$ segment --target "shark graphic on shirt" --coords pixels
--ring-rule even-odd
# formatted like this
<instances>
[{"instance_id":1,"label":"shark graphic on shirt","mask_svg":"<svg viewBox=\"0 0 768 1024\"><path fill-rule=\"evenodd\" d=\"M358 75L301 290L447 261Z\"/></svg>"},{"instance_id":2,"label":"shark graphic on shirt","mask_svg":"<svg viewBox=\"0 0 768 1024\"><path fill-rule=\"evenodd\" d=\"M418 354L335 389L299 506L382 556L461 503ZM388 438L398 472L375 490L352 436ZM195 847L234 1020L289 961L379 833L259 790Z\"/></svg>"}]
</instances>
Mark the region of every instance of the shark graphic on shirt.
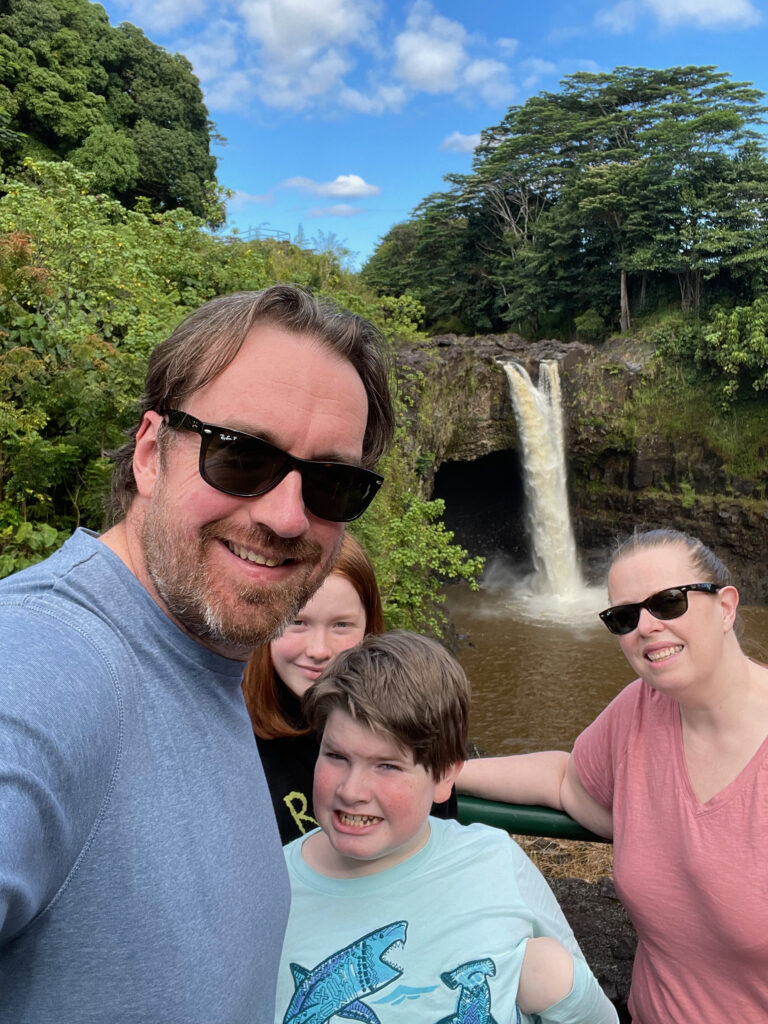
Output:
<instances>
[{"instance_id":1,"label":"shark graphic on shirt","mask_svg":"<svg viewBox=\"0 0 768 1024\"><path fill-rule=\"evenodd\" d=\"M406 921L396 921L366 935L326 959L310 971L292 962L290 966L296 988L283 1020L283 1024L325 1024L335 1016L371 1024L381 1024L374 1011L361 1000L371 995L402 975L403 971L391 958L392 947L402 948L405 942L407 925Z\"/></svg>"},{"instance_id":2,"label":"shark graphic on shirt","mask_svg":"<svg viewBox=\"0 0 768 1024\"><path fill-rule=\"evenodd\" d=\"M487 980L488 976L495 977L496 969L494 963L490 958L468 961L451 971L440 974L442 981L452 989L461 989L454 1014L441 1020L438 1024L497 1024L491 1014L491 996Z\"/></svg>"}]
</instances>

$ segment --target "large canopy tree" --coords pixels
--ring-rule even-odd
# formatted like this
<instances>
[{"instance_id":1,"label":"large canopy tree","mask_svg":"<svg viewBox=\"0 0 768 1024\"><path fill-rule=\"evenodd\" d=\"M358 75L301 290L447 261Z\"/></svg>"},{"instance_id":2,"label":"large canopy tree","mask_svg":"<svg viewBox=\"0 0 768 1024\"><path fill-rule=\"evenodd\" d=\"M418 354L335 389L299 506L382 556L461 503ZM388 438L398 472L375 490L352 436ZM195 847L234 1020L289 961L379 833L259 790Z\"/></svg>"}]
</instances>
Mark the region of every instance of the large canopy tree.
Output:
<instances>
[{"instance_id":1,"label":"large canopy tree","mask_svg":"<svg viewBox=\"0 0 768 1024\"><path fill-rule=\"evenodd\" d=\"M400 286L426 303L428 315L440 319L431 301L437 279L450 280L454 304L463 307L463 320L478 291L469 284L482 279L485 291L476 322L483 323L492 309L498 326L513 325L536 333L553 322L563 325L589 309L628 330L633 284L639 305L677 289L682 310L695 309L702 301L705 281L730 275L757 286L768 241L768 172L760 130L766 110L761 92L712 67L678 67L662 70L620 67L609 73L579 73L566 77L559 92L544 92L509 110L502 122L483 132L470 175L448 177L450 189L424 199L409 226L408 282L399 271ZM365 273L370 282L393 279L386 269L390 239L386 237ZM439 254L435 244L424 245L435 233L435 219L454 226L450 242ZM456 224L464 224L465 244L456 235Z\"/></svg>"},{"instance_id":2,"label":"large canopy tree","mask_svg":"<svg viewBox=\"0 0 768 1024\"><path fill-rule=\"evenodd\" d=\"M182 207L215 223L223 218L216 200L216 161L209 151L213 128L190 63L180 54L170 54L146 38L142 31L129 24L111 27L103 7L85 0L0 0L0 111L7 112L9 129L26 137L20 147L18 138L0 139L0 151L6 162L21 155L69 160L83 170L94 172L97 187L130 207L142 196L158 211Z\"/></svg>"}]
</instances>

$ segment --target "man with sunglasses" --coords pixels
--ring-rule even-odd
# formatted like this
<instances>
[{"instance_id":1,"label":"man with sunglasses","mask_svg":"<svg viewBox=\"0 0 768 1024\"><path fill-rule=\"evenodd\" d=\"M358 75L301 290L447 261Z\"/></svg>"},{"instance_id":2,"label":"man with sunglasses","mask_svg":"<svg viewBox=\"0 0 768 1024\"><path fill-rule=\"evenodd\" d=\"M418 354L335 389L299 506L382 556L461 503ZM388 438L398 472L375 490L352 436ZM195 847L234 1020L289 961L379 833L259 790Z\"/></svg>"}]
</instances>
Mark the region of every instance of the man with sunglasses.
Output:
<instances>
[{"instance_id":1,"label":"man with sunglasses","mask_svg":"<svg viewBox=\"0 0 768 1024\"><path fill-rule=\"evenodd\" d=\"M323 306L296 288L281 286L214 300L187 318L151 356L138 424L116 456L112 490L115 525L101 536L79 530L51 559L0 584L0 632L5 679L0 692L0 1019L22 1024L62 1021L120 1024L272 1024L275 976L289 900L284 865L269 798L240 689L243 665L253 647L268 642L309 598L332 567L346 523L363 513L382 481L372 468L392 437L393 423L387 364L378 334L364 320Z\"/></svg>"}]
</instances>

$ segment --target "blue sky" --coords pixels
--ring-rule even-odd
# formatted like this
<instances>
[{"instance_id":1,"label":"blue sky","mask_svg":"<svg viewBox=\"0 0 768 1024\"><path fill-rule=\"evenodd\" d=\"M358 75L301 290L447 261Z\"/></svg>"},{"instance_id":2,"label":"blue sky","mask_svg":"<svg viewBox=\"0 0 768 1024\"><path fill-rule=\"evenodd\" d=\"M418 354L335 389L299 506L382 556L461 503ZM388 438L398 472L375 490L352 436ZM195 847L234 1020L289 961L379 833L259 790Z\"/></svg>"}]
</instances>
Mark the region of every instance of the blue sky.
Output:
<instances>
[{"instance_id":1,"label":"blue sky","mask_svg":"<svg viewBox=\"0 0 768 1024\"><path fill-rule=\"evenodd\" d=\"M473 147L482 129L500 122L509 107L542 90L555 91L562 76L581 70L609 70L621 64L654 67L710 63L768 92L768 0L477 0L473 3L456 0L165 0L109 0L103 4L113 25L129 20L166 49L187 55L201 81L210 115L228 144L215 147L219 182L235 193L228 204L228 223L243 232L251 228L303 236L322 245L334 240L352 252L352 266L362 264L392 225L407 218L421 198L442 188L445 173L470 171Z\"/></svg>"}]
</instances>

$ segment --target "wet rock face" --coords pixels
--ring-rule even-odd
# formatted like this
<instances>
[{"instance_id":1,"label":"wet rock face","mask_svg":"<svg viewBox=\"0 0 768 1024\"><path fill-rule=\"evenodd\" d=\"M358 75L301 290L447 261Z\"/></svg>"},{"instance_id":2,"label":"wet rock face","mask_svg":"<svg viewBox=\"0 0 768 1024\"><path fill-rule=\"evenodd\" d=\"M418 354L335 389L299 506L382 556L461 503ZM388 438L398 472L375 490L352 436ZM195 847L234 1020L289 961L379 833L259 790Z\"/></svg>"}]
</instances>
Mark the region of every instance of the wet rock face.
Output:
<instances>
[{"instance_id":1,"label":"wet rock face","mask_svg":"<svg viewBox=\"0 0 768 1024\"><path fill-rule=\"evenodd\" d=\"M498 537L483 538L491 517L487 501L481 509L468 507L475 486L467 487L467 509L462 507L461 464L475 464L496 453L517 452L518 436L503 361L519 361L535 380L541 359L559 359L568 451L570 500L576 536L582 551L605 551L620 537L635 530L666 526L696 534L730 565L746 602L768 602L768 575L760 571L768 545L768 449L763 470L753 478L740 479L726 473L720 455L700 436L671 437L639 428L633 412L633 398L650 373L648 347L618 339L601 347L550 340L530 343L516 335L469 338L447 335L400 353L401 388L410 405L412 445L424 456L424 493L442 495L440 467L450 464L449 524L459 542L482 554L498 546ZM508 458L509 475L519 474L519 455ZM507 490L521 490L520 478L503 483ZM523 545L525 529L507 529Z\"/></svg>"}]
</instances>

